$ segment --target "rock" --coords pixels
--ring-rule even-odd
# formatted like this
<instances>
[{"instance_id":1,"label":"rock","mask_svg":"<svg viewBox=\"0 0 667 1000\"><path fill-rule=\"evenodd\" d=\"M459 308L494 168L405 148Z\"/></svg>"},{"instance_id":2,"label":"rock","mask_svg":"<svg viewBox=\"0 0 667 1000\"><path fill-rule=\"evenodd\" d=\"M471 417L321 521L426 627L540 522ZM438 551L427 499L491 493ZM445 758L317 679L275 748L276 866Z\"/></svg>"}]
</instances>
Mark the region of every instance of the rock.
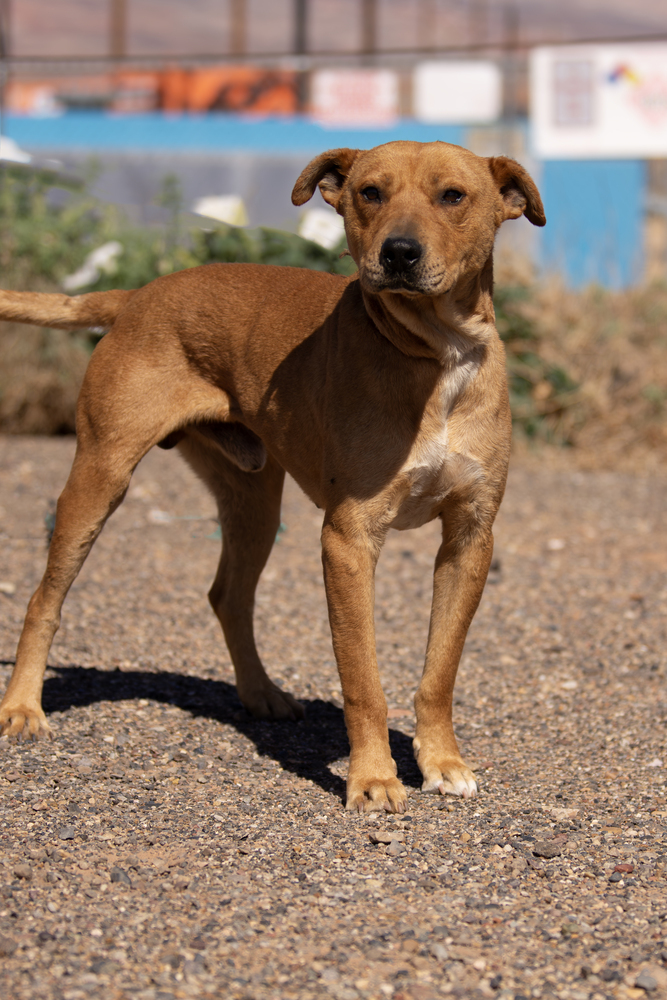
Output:
<instances>
[{"instance_id":1,"label":"rock","mask_svg":"<svg viewBox=\"0 0 667 1000\"><path fill-rule=\"evenodd\" d=\"M622 863L616 865L614 869L614 873L625 873L629 874L634 872L634 865L629 863Z\"/></svg>"},{"instance_id":2,"label":"rock","mask_svg":"<svg viewBox=\"0 0 667 1000\"><path fill-rule=\"evenodd\" d=\"M58 832L58 837L62 840L74 840L76 832L74 826L65 826L60 828Z\"/></svg>"},{"instance_id":3,"label":"rock","mask_svg":"<svg viewBox=\"0 0 667 1000\"><path fill-rule=\"evenodd\" d=\"M535 856L550 859L561 856L561 846L553 841L542 841L534 844L532 852Z\"/></svg>"},{"instance_id":4,"label":"rock","mask_svg":"<svg viewBox=\"0 0 667 1000\"><path fill-rule=\"evenodd\" d=\"M393 841L401 843L405 842L406 836L404 831L395 830L397 831L371 831L369 834L369 839L376 844L384 844L388 845Z\"/></svg>"},{"instance_id":5,"label":"rock","mask_svg":"<svg viewBox=\"0 0 667 1000\"><path fill-rule=\"evenodd\" d=\"M33 875L32 868L27 864L17 864L13 869L13 873L17 878L25 880L31 880Z\"/></svg>"},{"instance_id":6,"label":"rock","mask_svg":"<svg viewBox=\"0 0 667 1000\"><path fill-rule=\"evenodd\" d=\"M647 992L651 992L657 989L657 980L647 972L643 971L637 977L635 981L635 986L640 989L644 990Z\"/></svg>"},{"instance_id":7,"label":"rock","mask_svg":"<svg viewBox=\"0 0 667 1000\"><path fill-rule=\"evenodd\" d=\"M198 935L192 939L190 943L190 947L195 950L204 951L207 947L206 943L202 937Z\"/></svg>"},{"instance_id":8,"label":"rock","mask_svg":"<svg viewBox=\"0 0 667 1000\"><path fill-rule=\"evenodd\" d=\"M439 942L435 942L430 945L430 954L439 962L444 962L448 960L449 954L445 946Z\"/></svg>"},{"instance_id":9,"label":"rock","mask_svg":"<svg viewBox=\"0 0 667 1000\"><path fill-rule=\"evenodd\" d=\"M609 877L608 881L612 883L616 883L621 881L623 877L621 873L615 870Z\"/></svg>"},{"instance_id":10,"label":"rock","mask_svg":"<svg viewBox=\"0 0 667 1000\"><path fill-rule=\"evenodd\" d=\"M392 857L396 857L402 854L404 849L398 841L392 840L386 849L386 853Z\"/></svg>"},{"instance_id":11,"label":"rock","mask_svg":"<svg viewBox=\"0 0 667 1000\"><path fill-rule=\"evenodd\" d=\"M559 823L577 816L580 810L576 808L555 807L550 810L555 820Z\"/></svg>"},{"instance_id":12,"label":"rock","mask_svg":"<svg viewBox=\"0 0 667 1000\"><path fill-rule=\"evenodd\" d=\"M110 881L113 883L118 883L131 886L131 879L125 871L118 867L112 867L110 875Z\"/></svg>"},{"instance_id":13,"label":"rock","mask_svg":"<svg viewBox=\"0 0 667 1000\"><path fill-rule=\"evenodd\" d=\"M16 950L17 946L16 942L12 939L3 935L0 935L0 957L11 957Z\"/></svg>"}]
</instances>

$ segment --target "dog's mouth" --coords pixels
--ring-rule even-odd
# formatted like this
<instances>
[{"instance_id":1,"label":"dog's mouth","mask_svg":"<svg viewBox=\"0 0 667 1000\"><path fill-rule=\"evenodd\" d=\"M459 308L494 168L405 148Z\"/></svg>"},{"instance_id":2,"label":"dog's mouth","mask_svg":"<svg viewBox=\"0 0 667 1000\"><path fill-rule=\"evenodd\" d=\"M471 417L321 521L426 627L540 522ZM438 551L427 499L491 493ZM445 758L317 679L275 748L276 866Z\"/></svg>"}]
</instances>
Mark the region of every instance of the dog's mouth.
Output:
<instances>
[{"instance_id":1,"label":"dog's mouth","mask_svg":"<svg viewBox=\"0 0 667 1000\"><path fill-rule=\"evenodd\" d=\"M436 272L413 272L401 274L392 274L377 266L361 264L360 271L360 279L368 291L376 293L387 291L411 297L440 295L447 291L449 286L446 282L444 270Z\"/></svg>"}]
</instances>

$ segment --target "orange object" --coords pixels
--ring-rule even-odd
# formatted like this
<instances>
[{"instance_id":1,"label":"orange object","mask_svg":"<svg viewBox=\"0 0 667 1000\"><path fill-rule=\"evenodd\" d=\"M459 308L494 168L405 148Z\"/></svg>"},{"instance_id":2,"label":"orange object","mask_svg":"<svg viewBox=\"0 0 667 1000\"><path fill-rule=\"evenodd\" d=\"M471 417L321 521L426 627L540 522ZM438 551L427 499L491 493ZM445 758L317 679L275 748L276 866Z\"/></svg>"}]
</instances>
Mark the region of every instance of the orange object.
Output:
<instances>
[{"instance_id":1,"label":"orange object","mask_svg":"<svg viewBox=\"0 0 667 1000\"><path fill-rule=\"evenodd\" d=\"M239 67L213 67L187 71L175 68L162 73L160 106L166 111L188 111L192 112L227 111L266 114L294 114L297 108L296 73L280 70L267 70L243 66Z\"/></svg>"}]
</instances>

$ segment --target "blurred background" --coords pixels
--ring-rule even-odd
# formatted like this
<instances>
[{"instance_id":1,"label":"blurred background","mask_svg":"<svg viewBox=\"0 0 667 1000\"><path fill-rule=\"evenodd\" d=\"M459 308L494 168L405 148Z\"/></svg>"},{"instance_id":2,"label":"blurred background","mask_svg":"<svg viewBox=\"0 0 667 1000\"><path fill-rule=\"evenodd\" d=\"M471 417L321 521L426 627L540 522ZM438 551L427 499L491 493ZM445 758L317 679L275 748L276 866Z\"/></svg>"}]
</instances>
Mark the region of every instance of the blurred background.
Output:
<instances>
[{"instance_id":1,"label":"blurred background","mask_svg":"<svg viewBox=\"0 0 667 1000\"><path fill-rule=\"evenodd\" d=\"M350 272L340 220L318 197L302 210L290 205L291 187L307 160L328 147L368 147L394 139L445 140L485 155L508 154L520 160L535 178L544 197L548 226L539 232L524 220L504 226L498 242L496 303L500 330L508 348L517 438L571 445L592 465L665 461L667 444L667 8L662 0L565 0L559 4L532 0L188 0L0 0L0 281L4 287L77 290L136 285L174 269L212 260L258 260ZM94 337L5 327L0 335L4 362L0 375L0 428L13 432L71 432L77 387Z\"/></svg>"}]
</instances>

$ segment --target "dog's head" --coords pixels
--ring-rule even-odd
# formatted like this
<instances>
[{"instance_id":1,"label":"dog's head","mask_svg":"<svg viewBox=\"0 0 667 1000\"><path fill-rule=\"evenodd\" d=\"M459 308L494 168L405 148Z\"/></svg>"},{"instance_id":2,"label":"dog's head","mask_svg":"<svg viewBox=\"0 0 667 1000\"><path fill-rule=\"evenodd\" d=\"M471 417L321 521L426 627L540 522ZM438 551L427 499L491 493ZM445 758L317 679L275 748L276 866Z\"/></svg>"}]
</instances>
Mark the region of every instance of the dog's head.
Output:
<instances>
[{"instance_id":1,"label":"dog's head","mask_svg":"<svg viewBox=\"0 0 667 1000\"><path fill-rule=\"evenodd\" d=\"M318 185L324 199L344 218L350 253L358 265L362 284L368 291L431 296L443 295L463 279L481 271L492 251L496 231L503 221L525 215L535 226L545 225L544 209L536 186L522 165L506 157L482 158L458 146L440 142L426 143L392 142L367 151L341 149L325 152L312 161L301 174L292 193L293 204L302 205L311 198Z\"/></svg>"}]
</instances>

